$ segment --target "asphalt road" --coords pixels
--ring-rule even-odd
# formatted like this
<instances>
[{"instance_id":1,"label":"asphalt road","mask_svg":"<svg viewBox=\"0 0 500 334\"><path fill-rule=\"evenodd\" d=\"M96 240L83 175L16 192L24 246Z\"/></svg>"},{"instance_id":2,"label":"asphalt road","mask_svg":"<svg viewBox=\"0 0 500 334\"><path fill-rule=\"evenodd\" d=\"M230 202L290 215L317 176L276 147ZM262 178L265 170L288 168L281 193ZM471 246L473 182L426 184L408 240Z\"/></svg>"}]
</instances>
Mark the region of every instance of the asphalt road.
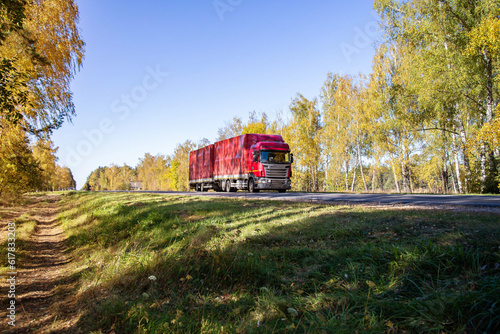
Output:
<instances>
[{"instance_id":1,"label":"asphalt road","mask_svg":"<svg viewBox=\"0 0 500 334\"><path fill-rule=\"evenodd\" d=\"M396 205L400 204L415 205L463 206L500 208L500 196L470 195L436 195L414 194L355 194L333 193L303 193L289 192L285 193L271 192L249 193L245 191L240 191L233 193L211 192L184 192L162 191L140 191L146 193L156 193L163 194L184 195L222 197L264 199L272 199L311 202L322 202L360 204L375 204Z\"/></svg>"}]
</instances>

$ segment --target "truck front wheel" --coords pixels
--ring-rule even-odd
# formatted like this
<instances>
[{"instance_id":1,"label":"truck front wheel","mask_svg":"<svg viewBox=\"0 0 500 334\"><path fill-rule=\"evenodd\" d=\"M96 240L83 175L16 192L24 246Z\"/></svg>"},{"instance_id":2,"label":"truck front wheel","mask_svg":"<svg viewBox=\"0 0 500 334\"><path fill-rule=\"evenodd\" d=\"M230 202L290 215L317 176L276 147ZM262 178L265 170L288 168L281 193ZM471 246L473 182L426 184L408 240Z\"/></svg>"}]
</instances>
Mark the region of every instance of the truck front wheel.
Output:
<instances>
[{"instance_id":1,"label":"truck front wheel","mask_svg":"<svg viewBox=\"0 0 500 334\"><path fill-rule=\"evenodd\" d=\"M260 192L259 191L259 189L256 189L255 186L255 182L253 178L249 180L248 187L248 191L252 193Z\"/></svg>"}]
</instances>

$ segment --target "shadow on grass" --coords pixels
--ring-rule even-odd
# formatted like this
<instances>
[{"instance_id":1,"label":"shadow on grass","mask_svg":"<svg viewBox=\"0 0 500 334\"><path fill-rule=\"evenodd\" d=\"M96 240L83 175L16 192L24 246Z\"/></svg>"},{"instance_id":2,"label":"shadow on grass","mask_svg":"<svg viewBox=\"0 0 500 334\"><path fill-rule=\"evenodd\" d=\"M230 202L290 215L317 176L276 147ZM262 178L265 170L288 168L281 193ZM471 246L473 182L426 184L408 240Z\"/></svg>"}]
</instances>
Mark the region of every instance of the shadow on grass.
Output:
<instances>
[{"instance_id":1,"label":"shadow on grass","mask_svg":"<svg viewBox=\"0 0 500 334\"><path fill-rule=\"evenodd\" d=\"M91 288L83 289L78 299L83 302L83 315L74 328L107 332L133 333L194 332L365 332L494 332L499 330L500 271L498 267L500 235L493 216L478 217L434 211L371 210L306 204L174 197L121 195L99 198L89 205L94 208L85 213L88 226L80 225L75 232L69 224L67 229L75 249L85 246L89 254L82 256L81 261L91 261L85 283ZM82 212L70 215L76 220Z\"/></svg>"}]
</instances>

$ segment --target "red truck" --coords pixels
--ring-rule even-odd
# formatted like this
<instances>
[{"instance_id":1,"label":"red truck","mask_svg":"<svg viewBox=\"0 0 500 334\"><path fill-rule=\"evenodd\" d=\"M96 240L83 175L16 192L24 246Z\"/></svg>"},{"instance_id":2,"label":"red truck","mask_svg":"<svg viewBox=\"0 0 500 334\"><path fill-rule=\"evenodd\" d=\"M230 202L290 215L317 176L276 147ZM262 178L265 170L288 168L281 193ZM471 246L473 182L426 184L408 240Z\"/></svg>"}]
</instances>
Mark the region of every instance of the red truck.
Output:
<instances>
[{"instance_id":1,"label":"red truck","mask_svg":"<svg viewBox=\"0 0 500 334\"><path fill-rule=\"evenodd\" d=\"M190 152L189 171L189 187L198 191L206 191L210 190L231 192L239 190L247 190L251 192L257 192L261 190L276 190L282 193L291 188L291 165L293 158L289 146L280 135L252 134L246 134L220 141L197 150Z\"/></svg>"}]
</instances>

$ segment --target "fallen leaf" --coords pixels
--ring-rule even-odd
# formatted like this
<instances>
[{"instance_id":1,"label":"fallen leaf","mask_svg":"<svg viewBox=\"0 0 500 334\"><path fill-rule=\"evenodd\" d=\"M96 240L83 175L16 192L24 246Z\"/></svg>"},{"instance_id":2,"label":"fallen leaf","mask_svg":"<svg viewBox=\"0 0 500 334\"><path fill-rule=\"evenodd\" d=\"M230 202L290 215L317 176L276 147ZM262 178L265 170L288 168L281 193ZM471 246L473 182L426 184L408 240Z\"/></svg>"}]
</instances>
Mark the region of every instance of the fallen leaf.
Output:
<instances>
[{"instance_id":1,"label":"fallen leaf","mask_svg":"<svg viewBox=\"0 0 500 334\"><path fill-rule=\"evenodd\" d=\"M373 282L369 280L367 280L366 283L370 288L372 288L376 287L376 284Z\"/></svg>"}]
</instances>

